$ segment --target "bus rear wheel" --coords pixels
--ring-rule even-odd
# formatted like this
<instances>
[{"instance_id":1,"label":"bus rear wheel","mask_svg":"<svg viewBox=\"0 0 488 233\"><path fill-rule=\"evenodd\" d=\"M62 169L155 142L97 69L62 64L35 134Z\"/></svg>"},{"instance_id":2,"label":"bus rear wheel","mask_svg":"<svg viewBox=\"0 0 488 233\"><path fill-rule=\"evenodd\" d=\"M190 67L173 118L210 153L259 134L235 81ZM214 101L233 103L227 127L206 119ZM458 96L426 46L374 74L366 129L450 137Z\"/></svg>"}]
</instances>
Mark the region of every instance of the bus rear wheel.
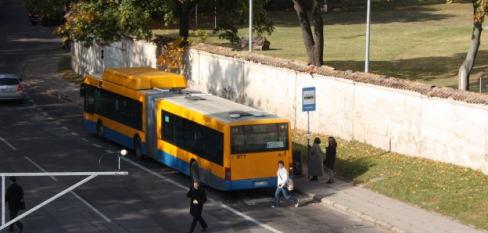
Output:
<instances>
[{"instance_id":1,"label":"bus rear wheel","mask_svg":"<svg viewBox=\"0 0 488 233\"><path fill-rule=\"evenodd\" d=\"M105 140L104 131L104 127L102 121L98 121L97 126L97 135L103 140Z\"/></svg>"},{"instance_id":2,"label":"bus rear wheel","mask_svg":"<svg viewBox=\"0 0 488 233\"><path fill-rule=\"evenodd\" d=\"M193 161L190 166L190 174L192 182L193 183L196 179L200 180L199 177L199 169L198 165L196 161Z\"/></svg>"},{"instance_id":3,"label":"bus rear wheel","mask_svg":"<svg viewBox=\"0 0 488 233\"><path fill-rule=\"evenodd\" d=\"M136 137L134 141L134 151L137 159L141 159L140 160L144 159L144 154L143 156L141 141L139 137Z\"/></svg>"}]
</instances>

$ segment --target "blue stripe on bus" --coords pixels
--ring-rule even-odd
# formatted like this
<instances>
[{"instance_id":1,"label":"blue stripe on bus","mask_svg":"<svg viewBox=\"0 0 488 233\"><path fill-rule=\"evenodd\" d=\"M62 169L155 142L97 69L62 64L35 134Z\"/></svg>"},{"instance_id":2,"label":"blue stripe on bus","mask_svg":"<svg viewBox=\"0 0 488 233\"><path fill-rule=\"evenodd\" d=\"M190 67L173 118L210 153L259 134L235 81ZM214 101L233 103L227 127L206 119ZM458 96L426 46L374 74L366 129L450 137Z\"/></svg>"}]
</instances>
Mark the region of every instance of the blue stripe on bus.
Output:
<instances>
[{"instance_id":1,"label":"blue stripe on bus","mask_svg":"<svg viewBox=\"0 0 488 233\"><path fill-rule=\"evenodd\" d=\"M206 184L216 189L221 190L238 190L245 189L268 188L275 188L277 185L277 178L275 177L254 179L244 180L237 180L229 181L217 176L213 174L211 176L211 184L204 182ZM162 163L183 173L190 176L190 166L189 162L184 161L170 154L160 150L158 150L157 160ZM204 169L200 167L200 177L202 177L202 172ZM262 182L266 184L256 185L257 182Z\"/></svg>"},{"instance_id":2,"label":"blue stripe on bus","mask_svg":"<svg viewBox=\"0 0 488 233\"><path fill-rule=\"evenodd\" d=\"M109 140L117 143L126 147L130 149L134 149L133 146L133 138L123 134L104 126L104 137ZM85 127L88 131L92 133L97 134L97 124L94 122L85 119ZM147 154L146 149L146 144L145 142L141 142L142 150L143 154Z\"/></svg>"}]
</instances>

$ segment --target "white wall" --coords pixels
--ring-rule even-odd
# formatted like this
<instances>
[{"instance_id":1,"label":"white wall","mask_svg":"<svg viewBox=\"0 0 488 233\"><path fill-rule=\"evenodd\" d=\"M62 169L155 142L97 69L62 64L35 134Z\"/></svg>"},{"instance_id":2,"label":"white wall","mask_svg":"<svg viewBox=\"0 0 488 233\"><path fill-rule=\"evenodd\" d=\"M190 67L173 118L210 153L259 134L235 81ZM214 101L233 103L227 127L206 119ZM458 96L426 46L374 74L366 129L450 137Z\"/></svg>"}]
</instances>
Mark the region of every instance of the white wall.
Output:
<instances>
[{"instance_id":1,"label":"white wall","mask_svg":"<svg viewBox=\"0 0 488 233\"><path fill-rule=\"evenodd\" d=\"M182 73L187 77L190 87L219 96L288 118L296 129L307 130L307 113L302 111L302 87L316 87L316 111L310 112L310 128L312 132L336 136L348 140L357 140L387 150L407 155L421 157L478 169L488 175L488 106L484 104L475 104L416 91L413 84L406 82L403 88L386 87L376 83L387 80L368 76L369 81L360 80L361 75L344 72L337 72L332 75L322 75L304 72L308 67L300 63L261 56L246 52L237 52L222 48L200 44L192 47L186 53L184 60L185 68ZM151 43L128 39L110 46L104 47L105 60L100 59L101 48L95 45L89 49L84 48L78 44L73 45L73 66L78 73L99 72L105 67L147 66L156 67L159 47ZM466 95L466 93L452 91L456 95ZM486 95L479 97L488 99Z\"/></svg>"}]
</instances>

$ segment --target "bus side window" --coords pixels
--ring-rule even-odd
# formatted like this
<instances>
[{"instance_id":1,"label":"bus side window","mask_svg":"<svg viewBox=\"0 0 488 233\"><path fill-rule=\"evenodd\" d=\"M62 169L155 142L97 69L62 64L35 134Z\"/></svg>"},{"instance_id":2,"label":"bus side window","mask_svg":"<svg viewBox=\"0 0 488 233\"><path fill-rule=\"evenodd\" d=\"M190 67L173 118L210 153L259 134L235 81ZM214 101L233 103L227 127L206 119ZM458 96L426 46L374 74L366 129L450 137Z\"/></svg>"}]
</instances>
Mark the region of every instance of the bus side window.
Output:
<instances>
[{"instance_id":1,"label":"bus side window","mask_svg":"<svg viewBox=\"0 0 488 233\"><path fill-rule=\"evenodd\" d=\"M174 119L174 115L171 114L167 112L163 111L162 116L162 126L161 131L162 139L172 144L175 144L175 139L174 141L175 136L175 132L174 130L175 126L174 123L175 123Z\"/></svg>"},{"instance_id":2,"label":"bus side window","mask_svg":"<svg viewBox=\"0 0 488 233\"><path fill-rule=\"evenodd\" d=\"M176 119L176 128L175 132L176 140L176 145L181 148L185 148L186 140L187 129L187 125L185 119L178 117Z\"/></svg>"}]
</instances>

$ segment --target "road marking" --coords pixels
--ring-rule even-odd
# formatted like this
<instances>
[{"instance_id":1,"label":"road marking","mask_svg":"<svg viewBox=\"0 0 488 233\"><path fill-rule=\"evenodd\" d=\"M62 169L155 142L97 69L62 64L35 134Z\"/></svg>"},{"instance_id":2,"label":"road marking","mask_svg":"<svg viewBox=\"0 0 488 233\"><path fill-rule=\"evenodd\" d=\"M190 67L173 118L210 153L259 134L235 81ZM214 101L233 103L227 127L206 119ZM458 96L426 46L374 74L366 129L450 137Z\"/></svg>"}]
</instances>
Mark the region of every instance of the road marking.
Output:
<instances>
[{"instance_id":1,"label":"road marking","mask_svg":"<svg viewBox=\"0 0 488 233\"><path fill-rule=\"evenodd\" d=\"M74 192L72 191L69 192L71 193L76 197L82 202L89 207L95 212L103 218L108 222L111 222L111 220L109 219L94 207L79 196Z\"/></svg>"},{"instance_id":2,"label":"road marking","mask_svg":"<svg viewBox=\"0 0 488 233\"><path fill-rule=\"evenodd\" d=\"M41 108L37 108L38 111L42 111L42 109Z\"/></svg>"},{"instance_id":3,"label":"road marking","mask_svg":"<svg viewBox=\"0 0 488 233\"><path fill-rule=\"evenodd\" d=\"M55 124L60 125L60 123L58 122L54 122Z\"/></svg>"},{"instance_id":4,"label":"road marking","mask_svg":"<svg viewBox=\"0 0 488 233\"><path fill-rule=\"evenodd\" d=\"M235 214L240 216L256 224L257 225L269 230L270 231L277 233L282 233L282 232L271 227L266 224L262 223L259 221L251 217L236 210L224 204L223 204L220 206L234 213Z\"/></svg>"},{"instance_id":5,"label":"road marking","mask_svg":"<svg viewBox=\"0 0 488 233\"><path fill-rule=\"evenodd\" d=\"M48 114L46 112L42 112L43 115L47 116Z\"/></svg>"},{"instance_id":6,"label":"road marking","mask_svg":"<svg viewBox=\"0 0 488 233\"><path fill-rule=\"evenodd\" d=\"M48 117L49 120L55 120L51 117Z\"/></svg>"},{"instance_id":7,"label":"road marking","mask_svg":"<svg viewBox=\"0 0 488 233\"><path fill-rule=\"evenodd\" d=\"M104 216L101 212L86 201L74 192L72 191L69 192L74 195L77 198L83 203L93 210L96 213L106 221L109 222L111 222L110 218L109 220L105 215ZM27 157L24 157L39 169L45 173L47 173L47 171L46 171L41 167L33 161ZM55 177L51 176L50 176L53 180L58 181Z\"/></svg>"},{"instance_id":8,"label":"road marking","mask_svg":"<svg viewBox=\"0 0 488 233\"><path fill-rule=\"evenodd\" d=\"M46 171L33 161L27 157L25 157L25 158L38 168L40 170L44 172L45 173L47 173L47 171ZM58 181L55 177L51 176L50 176L54 181Z\"/></svg>"},{"instance_id":9,"label":"road marking","mask_svg":"<svg viewBox=\"0 0 488 233\"><path fill-rule=\"evenodd\" d=\"M6 144L12 148L14 150L16 150L16 148L14 147L5 140L4 139L0 137L0 141L1 140Z\"/></svg>"},{"instance_id":10,"label":"road marking","mask_svg":"<svg viewBox=\"0 0 488 233\"><path fill-rule=\"evenodd\" d=\"M71 134L75 136L78 136L78 134L73 132Z\"/></svg>"},{"instance_id":11,"label":"road marking","mask_svg":"<svg viewBox=\"0 0 488 233\"><path fill-rule=\"evenodd\" d=\"M101 147L103 147L97 144L91 144L94 146L99 148Z\"/></svg>"},{"instance_id":12,"label":"road marking","mask_svg":"<svg viewBox=\"0 0 488 233\"><path fill-rule=\"evenodd\" d=\"M88 142L88 140L84 138L82 138L80 139L86 142Z\"/></svg>"},{"instance_id":13,"label":"road marking","mask_svg":"<svg viewBox=\"0 0 488 233\"><path fill-rule=\"evenodd\" d=\"M182 185L155 172L150 170L147 168L141 165L134 162L133 161L123 157L120 158L127 162L128 162L137 167L138 167L143 170L163 180L173 184L185 190L189 189L188 188L188 187ZM112 152L107 152L110 153Z\"/></svg>"},{"instance_id":14,"label":"road marking","mask_svg":"<svg viewBox=\"0 0 488 233\"><path fill-rule=\"evenodd\" d=\"M70 130L66 127L62 127L63 129L68 130Z\"/></svg>"},{"instance_id":15,"label":"road marking","mask_svg":"<svg viewBox=\"0 0 488 233\"><path fill-rule=\"evenodd\" d=\"M28 99L29 102L33 103L33 100L32 99Z\"/></svg>"}]
</instances>

